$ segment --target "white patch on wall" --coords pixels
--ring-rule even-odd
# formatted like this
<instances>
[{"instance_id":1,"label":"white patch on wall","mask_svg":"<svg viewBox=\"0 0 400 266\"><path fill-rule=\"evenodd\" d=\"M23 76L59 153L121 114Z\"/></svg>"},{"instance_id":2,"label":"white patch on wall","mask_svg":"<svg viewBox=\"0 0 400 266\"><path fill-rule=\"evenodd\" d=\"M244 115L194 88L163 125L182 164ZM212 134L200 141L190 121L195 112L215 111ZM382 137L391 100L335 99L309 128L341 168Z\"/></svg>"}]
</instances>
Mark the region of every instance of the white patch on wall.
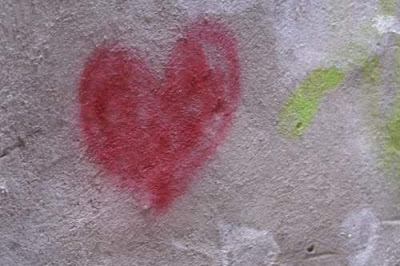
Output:
<instances>
[{"instance_id":1,"label":"white patch on wall","mask_svg":"<svg viewBox=\"0 0 400 266\"><path fill-rule=\"evenodd\" d=\"M375 19L375 23L374 25L380 34L391 33L393 33L400 34L400 23L398 19L396 17L392 16L382 15L383 16L379 16Z\"/></svg>"},{"instance_id":2,"label":"white patch on wall","mask_svg":"<svg viewBox=\"0 0 400 266\"><path fill-rule=\"evenodd\" d=\"M222 265L227 266L243 266L247 265L251 262L252 265L272 265L277 262L277 258L280 251L279 247L268 230L258 230L246 227L237 227L224 224L220 224L220 234L222 245L221 251Z\"/></svg>"},{"instance_id":3,"label":"white patch on wall","mask_svg":"<svg viewBox=\"0 0 400 266\"><path fill-rule=\"evenodd\" d=\"M1 181L0 184L0 196L3 195L7 195L9 191L7 186L6 181Z\"/></svg>"},{"instance_id":4,"label":"white patch on wall","mask_svg":"<svg viewBox=\"0 0 400 266\"><path fill-rule=\"evenodd\" d=\"M212 258L216 265L229 266L237 266L258 265L269 266L276 265L280 249L270 232L266 230L259 230L247 227L235 226L229 224L221 223L218 227L220 243L196 243L185 241L174 240L170 243L175 247L179 249L193 252L197 252Z\"/></svg>"},{"instance_id":5,"label":"white patch on wall","mask_svg":"<svg viewBox=\"0 0 400 266\"><path fill-rule=\"evenodd\" d=\"M362 210L350 213L347 217L343 222L341 226L342 230L343 242L344 246L348 253L347 253L350 266L360 266L369 265L368 262L374 252L377 240L377 235L379 227L379 221L372 212L371 210L367 209L362 209Z\"/></svg>"},{"instance_id":6,"label":"white patch on wall","mask_svg":"<svg viewBox=\"0 0 400 266\"><path fill-rule=\"evenodd\" d=\"M177 0L176 4L178 8L179 8L191 16L195 16L201 14L225 14L230 15L239 13L245 10L245 9L253 7L255 3L255 0L206 0L202 1L194 0Z\"/></svg>"}]
</instances>

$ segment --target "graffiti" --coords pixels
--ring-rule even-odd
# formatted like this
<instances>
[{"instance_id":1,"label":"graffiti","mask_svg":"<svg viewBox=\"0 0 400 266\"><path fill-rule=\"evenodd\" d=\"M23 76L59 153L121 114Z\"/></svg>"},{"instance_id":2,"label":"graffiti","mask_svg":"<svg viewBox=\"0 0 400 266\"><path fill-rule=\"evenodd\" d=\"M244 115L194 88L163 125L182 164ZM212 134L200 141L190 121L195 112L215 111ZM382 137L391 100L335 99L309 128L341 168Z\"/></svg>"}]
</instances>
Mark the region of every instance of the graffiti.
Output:
<instances>
[{"instance_id":1,"label":"graffiti","mask_svg":"<svg viewBox=\"0 0 400 266\"><path fill-rule=\"evenodd\" d=\"M335 65L330 68L318 68L313 70L300 84L293 94L288 97L282 109L279 125L279 129L284 137L294 138L302 135L310 125L317 110L320 101L328 90L335 88L344 78L349 73L360 70L364 102L366 106L368 117L368 125L374 134L374 138L373 142L379 147L379 156L384 165L380 165L388 173L400 173L400 99L398 91L388 114L385 113L380 105L382 96L380 89L382 83L381 72L380 55L375 51L369 55L361 52L359 58L353 59L353 67L347 70L346 67ZM375 24L369 26L374 26L380 40L384 34L393 33L399 34L399 22L395 16L397 7L397 2L392 0L379 0L379 7L381 14L374 20ZM397 39L397 50L394 60L395 60L393 72L397 78L400 73L400 53L398 50L400 46L400 38ZM400 86L400 79L396 78L397 87Z\"/></svg>"},{"instance_id":2,"label":"graffiti","mask_svg":"<svg viewBox=\"0 0 400 266\"><path fill-rule=\"evenodd\" d=\"M300 84L293 94L289 96L284 105L281 113L280 122L280 130L283 136L288 137L297 137L303 134L310 124L326 91L334 88L343 80L344 76L361 68L363 85L370 95L367 96L368 100L374 105L373 110L374 116L377 112L376 105L380 100L375 99L371 101L377 94L374 90L379 90L377 83L379 83L379 60L376 49L372 51L369 44L372 42L376 44L382 41L382 36L387 33L399 33L399 23L396 17L397 2L393 0L379 0L377 10L369 10L371 19L367 19L366 15L359 23L363 23L363 31L358 28L352 28L354 25L347 25L346 29L341 32L339 28L333 28L334 32L327 36L335 36L349 34L348 43L336 43L335 40L329 39L328 51L329 57L325 58L321 55L321 61L314 64L311 72ZM311 53L317 54L325 47L318 47L318 49L310 48L301 53L301 49L295 49L296 55L305 66L313 60L307 56ZM336 15L343 19L347 19L345 13L351 11L351 9L344 8L348 11ZM301 30L295 20L292 26L297 32ZM294 37L291 35L284 35L282 38L286 43L286 39ZM326 79L331 79L332 83L328 86L324 85L330 82ZM301 34L295 38L301 38ZM313 67L320 65L317 69ZM326 66L332 66L327 69ZM283 23L285 26L288 22Z\"/></svg>"},{"instance_id":3,"label":"graffiti","mask_svg":"<svg viewBox=\"0 0 400 266\"><path fill-rule=\"evenodd\" d=\"M148 204L156 210L163 210L171 204L173 200L184 192L196 172L215 151L219 143L224 139L230 124L239 99L239 65L237 55L236 41L231 32L218 23L207 20L201 20L186 27L183 33L183 38L179 39L173 49L165 69L165 75L161 82L157 82L143 60L129 49L119 43L105 44L96 49L85 65L79 88L80 117L84 139L90 153L103 168L113 175L119 176L121 185L130 187Z\"/></svg>"},{"instance_id":4,"label":"graffiti","mask_svg":"<svg viewBox=\"0 0 400 266\"><path fill-rule=\"evenodd\" d=\"M314 115L316 113L320 101L327 91L336 87L343 79L345 75L335 67L325 69L317 69L311 72L311 74L299 85L294 94L289 97L285 105L281 114L280 125L280 129L285 136L292 137L296 137L302 134L311 123Z\"/></svg>"}]
</instances>

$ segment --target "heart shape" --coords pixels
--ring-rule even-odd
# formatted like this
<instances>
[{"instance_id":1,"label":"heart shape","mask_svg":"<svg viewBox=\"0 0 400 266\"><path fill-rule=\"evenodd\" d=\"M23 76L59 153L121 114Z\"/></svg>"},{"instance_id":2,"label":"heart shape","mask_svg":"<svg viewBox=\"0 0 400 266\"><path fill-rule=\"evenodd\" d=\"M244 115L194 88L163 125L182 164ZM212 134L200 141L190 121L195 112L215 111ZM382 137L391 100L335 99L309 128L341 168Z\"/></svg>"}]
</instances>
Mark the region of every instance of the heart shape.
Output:
<instances>
[{"instance_id":1,"label":"heart shape","mask_svg":"<svg viewBox=\"0 0 400 266\"><path fill-rule=\"evenodd\" d=\"M92 157L110 173L119 177L123 185L134 189L139 198L157 210L162 210L169 206L174 199L182 194L198 170L216 150L218 144L224 139L238 103L240 89L239 78L239 65L237 55L236 41L231 32L215 21L202 19L187 26L182 33L184 37L177 41L165 70L165 76L161 82L157 82L143 60L129 49L119 44L105 44L96 49L85 64L79 87L80 118L84 140Z\"/></svg>"}]
</instances>

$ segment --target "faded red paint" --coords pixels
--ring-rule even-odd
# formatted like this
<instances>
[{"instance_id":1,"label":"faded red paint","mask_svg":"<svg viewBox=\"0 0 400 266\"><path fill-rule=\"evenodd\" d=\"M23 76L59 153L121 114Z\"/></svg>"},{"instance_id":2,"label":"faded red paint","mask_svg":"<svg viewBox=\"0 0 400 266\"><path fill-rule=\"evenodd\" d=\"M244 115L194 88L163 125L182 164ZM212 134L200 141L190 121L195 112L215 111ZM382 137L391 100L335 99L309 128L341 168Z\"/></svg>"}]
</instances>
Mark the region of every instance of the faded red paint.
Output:
<instances>
[{"instance_id":1,"label":"faded red paint","mask_svg":"<svg viewBox=\"0 0 400 266\"><path fill-rule=\"evenodd\" d=\"M117 44L101 46L91 55L85 66L79 87L80 118L85 142L91 155L110 173L120 177L123 185L132 188L149 202L157 210L165 209L177 197L181 195L196 172L215 151L218 144L225 136L238 103L239 93L239 67L235 40L232 34L219 24L204 19L188 26L173 50L165 70L165 78L159 83L155 80L154 76L143 61L129 49Z\"/></svg>"}]
</instances>

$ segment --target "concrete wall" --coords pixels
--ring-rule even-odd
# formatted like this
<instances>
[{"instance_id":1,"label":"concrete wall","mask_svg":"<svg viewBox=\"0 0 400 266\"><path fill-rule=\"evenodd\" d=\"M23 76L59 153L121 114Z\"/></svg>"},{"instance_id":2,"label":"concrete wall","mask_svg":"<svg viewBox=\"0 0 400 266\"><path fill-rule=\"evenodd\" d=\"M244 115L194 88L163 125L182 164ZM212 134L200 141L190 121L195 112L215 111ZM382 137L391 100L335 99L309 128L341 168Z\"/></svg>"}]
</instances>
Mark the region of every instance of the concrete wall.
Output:
<instances>
[{"instance_id":1,"label":"concrete wall","mask_svg":"<svg viewBox=\"0 0 400 266\"><path fill-rule=\"evenodd\" d=\"M274 1L246 0L221 1L173 0L26 1L0 0L0 265L233 265L381 265L400 266L400 40L399 3L395 0L279 0ZM235 36L240 67L241 97L225 139L196 172L184 194L176 198L169 208L159 213L137 199L141 188L121 189L114 172L110 172L89 153L80 124L81 110L78 91L84 67L94 50L105 42L117 41L135 50L143 58L157 81L162 80L172 50L185 31L185 27L200 17L221 23Z\"/></svg>"}]
</instances>

